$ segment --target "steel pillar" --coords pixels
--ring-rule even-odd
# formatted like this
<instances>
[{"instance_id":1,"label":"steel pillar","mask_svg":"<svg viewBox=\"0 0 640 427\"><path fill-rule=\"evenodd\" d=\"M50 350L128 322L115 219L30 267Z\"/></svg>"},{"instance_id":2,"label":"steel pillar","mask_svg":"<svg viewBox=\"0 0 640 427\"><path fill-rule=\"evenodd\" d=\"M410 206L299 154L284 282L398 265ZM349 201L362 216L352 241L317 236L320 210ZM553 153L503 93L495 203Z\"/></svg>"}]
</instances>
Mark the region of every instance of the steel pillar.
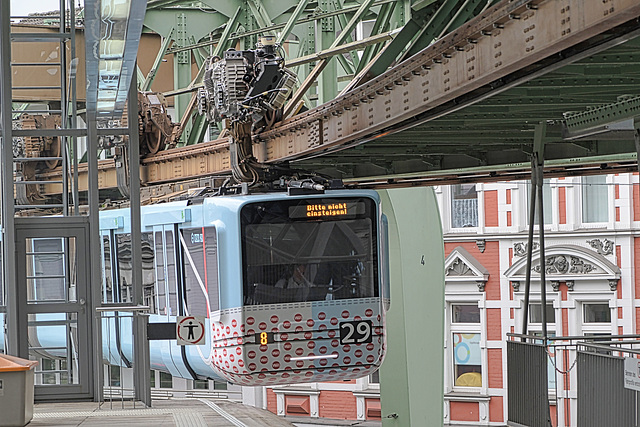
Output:
<instances>
[{"instance_id":1,"label":"steel pillar","mask_svg":"<svg viewBox=\"0 0 640 427\"><path fill-rule=\"evenodd\" d=\"M388 217L391 290L391 306L387 313L386 324L388 333L386 357L380 372L381 398L383 426L441 426L443 420L444 364L444 251L441 222L435 194L432 188L421 187L412 189L384 190L379 192L382 200L383 212Z\"/></svg>"},{"instance_id":2,"label":"steel pillar","mask_svg":"<svg viewBox=\"0 0 640 427\"><path fill-rule=\"evenodd\" d=\"M6 350L8 354L18 355L20 339L17 325L21 308L18 303L16 280L16 265L14 207L13 159L12 140L12 88L10 60L11 56L10 21L10 2L4 0L0 5L0 58L4 58L0 63L0 127L3 132L2 145L2 166L1 170L2 190L2 222L3 278L5 282L6 296L6 323L7 327L6 340Z\"/></svg>"}]
</instances>

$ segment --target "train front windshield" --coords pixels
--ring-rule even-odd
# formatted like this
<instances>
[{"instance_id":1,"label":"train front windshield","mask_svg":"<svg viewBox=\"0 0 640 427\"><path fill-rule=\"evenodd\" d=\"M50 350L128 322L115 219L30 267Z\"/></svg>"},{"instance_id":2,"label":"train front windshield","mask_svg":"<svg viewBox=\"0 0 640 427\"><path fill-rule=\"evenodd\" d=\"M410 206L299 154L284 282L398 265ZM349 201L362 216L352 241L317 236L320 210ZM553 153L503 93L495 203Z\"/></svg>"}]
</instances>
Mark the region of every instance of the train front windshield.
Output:
<instances>
[{"instance_id":1,"label":"train front windshield","mask_svg":"<svg viewBox=\"0 0 640 427\"><path fill-rule=\"evenodd\" d=\"M252 305L379 297L377 239L377 216L375 202L368 198L327 198L318 199L294 199L255 203L244 206L241 212L243 263L243 288L245 305Z\"/></svg>"}]
</instances>

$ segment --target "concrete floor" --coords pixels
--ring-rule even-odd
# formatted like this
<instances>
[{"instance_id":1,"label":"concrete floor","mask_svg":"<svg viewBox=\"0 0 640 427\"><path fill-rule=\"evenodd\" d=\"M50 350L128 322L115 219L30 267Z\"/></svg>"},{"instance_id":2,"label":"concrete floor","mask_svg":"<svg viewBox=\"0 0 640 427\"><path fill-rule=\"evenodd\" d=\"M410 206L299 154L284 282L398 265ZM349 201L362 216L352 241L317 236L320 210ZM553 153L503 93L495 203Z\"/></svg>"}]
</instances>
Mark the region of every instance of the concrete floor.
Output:
<instances>
[{"instance_id":1,"label":"concrete floor","mask_svg":"<svg viewBox=\"0 0 640 427\"><path fill-rule=\"evenodd\" d=\"M60 426L105 427L124 426L135 427L142 426L165 427L225 427L229 426L242 427L295 427L292 423L267 411L225 400L201 399L154 400L151 408L145 408L139 402L134 409L132 402L122 402L104 403L100 406L93 402L53 403L39 403L34 405L34 416L28 427L43 426Z\"/></svg>"}]
</instances>

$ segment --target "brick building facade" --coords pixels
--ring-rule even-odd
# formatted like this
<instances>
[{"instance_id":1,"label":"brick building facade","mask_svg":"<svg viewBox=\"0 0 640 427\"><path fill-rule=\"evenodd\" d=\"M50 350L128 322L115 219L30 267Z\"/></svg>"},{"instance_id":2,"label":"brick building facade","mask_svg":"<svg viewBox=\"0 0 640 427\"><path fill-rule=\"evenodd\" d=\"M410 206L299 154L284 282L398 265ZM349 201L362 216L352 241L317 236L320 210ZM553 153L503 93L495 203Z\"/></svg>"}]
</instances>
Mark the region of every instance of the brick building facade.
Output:
<instances>
[{"instance_id":1,"label":"brick building facade","mask_svg":"<svg viewBox=\"0 0 640 427\"><path fill-rule=\"evenodd\" d=\"M466 184L435 188L442 214L445 245L445 425L505 425L507 417L506 368L506 346L507 332L522 332L530 184L521 182ZM640 210L637 174L546 179L544 188L545 258L548 334L559 337L606 334L636 334L640 301L636 300L640 288L635 279L640 246ZM576 426L576 376L573 370L575 355L571 349L551 356L548 365L548 384L553 425ZM542 314L538 238L534 244L529 322L529 333L536 334L542 330Z\"/></svg>"},{"instance_id":2,"label":"brick building facade","mask_svg":"<svg viewBox=\"0 0 640 427\"><path fill-rule=\"evenodd\" d=\"M522 332L530 186L526 181L508 182L443 186L435 188L441 212L445 253L445 308L444 425L506 425L507 413L506 370L506 333ZM544 190L545 255L548 331L551 336L614 334L634 334L640 315L640 283L636 283L640 265L636 260L640 255L640 195L637 173L545 179ZM276 414L358 420L380 419L379 387L376 379L364 378L356 381L267 388L267 408ZM548 368L550 405L554 426L576 426L576 375L571 370L575 356L571 350L553 356L558 371L570 370L566 375L559 374L550 361ZM529 333L540 333L542 308L540 294L538 238L535 232L529 322Z\"/></svg>"}]
</instances>

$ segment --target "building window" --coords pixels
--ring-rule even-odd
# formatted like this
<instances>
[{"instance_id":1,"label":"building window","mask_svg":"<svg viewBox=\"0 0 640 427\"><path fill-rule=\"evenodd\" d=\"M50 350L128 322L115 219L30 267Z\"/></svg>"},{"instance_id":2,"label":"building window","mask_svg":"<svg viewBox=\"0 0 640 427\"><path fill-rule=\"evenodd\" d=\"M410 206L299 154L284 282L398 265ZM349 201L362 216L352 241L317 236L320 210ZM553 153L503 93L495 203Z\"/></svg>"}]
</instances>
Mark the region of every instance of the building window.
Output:
<instances>
[{"instance_id":1,"label":"building window","mask_svg":"<svg viewBox=\"0 0 640 427\"><path fill-rule=\"evenodd\" d=\"M193 383L193 389L196 390L208 390L209 388L209 381L207 380L194 380Z\"/></svg>"},{"instance_id":2,"label":"building window","mask_svg":"<svg viewBox=\"0 0 640 427\"><path fill-rule=\"evenodd\" d=\"M530 335L538 336L542 336L542 303L531 303L529 306L529 327ZM556 349L552 346L548 347L547 373L548 389L556 391L556 371L554 365L559 365L559 362L556 357ZM555 329L556 331L556 321L555 310L552 304L546 304L547 336L550 344L554 344L552 338L556 336ZM538 343L542 343L541 339Z\"/></svg>"},{"instance_id":3,"label":"building window","mask_svg":"<svg viewBox=\"0 0 640 427\"><path fill-rule=\"evenodd\" d=\"M380 384L379 371L375 371L374 373L369 376L369 384Z\"/></svg>"},{"instance_id":4,"label":"building window","mask_svg":"<svg viewBox=\"0 0 640 427\"><path fill-rule=\"evenodd\" d=\"M160 388L171 388L173 387L172 378L171 374L163 372L159 372L160 382Z\"/></svg>"},{"instance_id":5,"label":"building window","mask_svg":"<svg viewBox=\"0 0 640 427\"><path fill-rule=\"evenodd\" d=\"M150 370L150 386L151 388L155 388L156 386L156 371L154 370Z\"/></svg>"},{"instance_id":6,"label":"building window","mask_svg":"<svg viewBox=\"0 0 640 427\"><path fill-rule=\"evenodd\" d=\"M477 306L471 305L452 305L452 323L480 323L480 310Z\"/></svg>"},{"instance_id":7,"label":"building window","mask_svg":"<svg viewBox=\"0 0 640 427\"><path fill-rule=\"evenodd\" d=\"M582 223L588 223L607 222L609 205L608 200L608 187L606 181L607 177L603 174L598 176L586 176L581 178L582 188Z\"/></svg>"},{"instance_id":8,"label":"building window","mask_svg":"<svg viewBox=\"0 0 640 427\"><path fill-rule=\"evenodd\" d=\"M542 324L542 304L538 303L539 304L530 304L529 309L529 322L533 324L538 323ZM546 304L546 318L547 324L555 324L555 311L552 304Z\"/></svg>"},{"instance_id":9,"label":"building window","mask_svg":"<svg viewBox=\"0 0 640 427\"><path fill-rule=\"evenodd\" d=\"M611 320L611 311L608 303L585 303L583 306L583 318L585 324L592 323L605 323L610 324Z\"/></svg>"},{"instance_id":10,"label":"building window","mask_svg":"<svg viewBox=\"0 0 640 427\"><path fill-rule=\"evenodd\" d=\"M451 330L453 346L453 380L454 387L467 387L478 388L482 387L482 356L480 344L481 338L480 326L481 322L480 315L480 310L477 305L465 304L451 304L451 311L452 315L451 322Z\"/></svg>"},{"instance_id":11,"label":"building window","mask_svg":"<svg viewBox=\"0 0 640 427\"><path fill-rule=\"evenodd\" d=\"M582 332L585 337L591 337L586 340L598 344L598 341L611 341L611 309L608 302L586 302L582 304ZM610 351L603 349L594 349L595 352L603 354L611 354Z\"/></svg>"},{"instance_id":12,"label":"building window","mask_svg":"<svg viewBox=\"0 0 640 427\"><path fill-rule=\"evenodd\" d=\"M451 187L451 219L453 228L478 227L478 199L476 189L476 184L457 184L452 186Z\"/></svg>"},{"instance_id":13,"label":"building window","mask_svg":"<svg viewBox=\"0 0 640 427\"><path fill-rule=\"evenodd\" d=\"M110 375L109 383L111 387L120 387L121 385L121 370L119 366L110 365L109 367Z\"/></svg>"},{"instance_id":14,"label":"building window","mask_svg":"<svg viewBox=\"0 0 640 427\"><path fill-rule=\"evenodd\" d=\"M542 188L543 192L543 207L544 225L552 224L552 213L553 209L552 204L552 192L550 184L550 179L544 179ZM531 202L531 184L529 180L526 186L526 199L527 201L525 214L528 221L530 212ZM534 224L538 224L538 216L539 208L538 204L537 195L536 196L536 204L534 220Z\"/></svg>"},{"instance_id":15,"label":"building window","mask_svg":"<svg viewBox=\"0 0 640 427\"><path fill-rule=\"evenodd\" d=\"M227 390L227 382L214 381L214 385L213 389L216 390Z\"/></svg>"}]
</instances>

